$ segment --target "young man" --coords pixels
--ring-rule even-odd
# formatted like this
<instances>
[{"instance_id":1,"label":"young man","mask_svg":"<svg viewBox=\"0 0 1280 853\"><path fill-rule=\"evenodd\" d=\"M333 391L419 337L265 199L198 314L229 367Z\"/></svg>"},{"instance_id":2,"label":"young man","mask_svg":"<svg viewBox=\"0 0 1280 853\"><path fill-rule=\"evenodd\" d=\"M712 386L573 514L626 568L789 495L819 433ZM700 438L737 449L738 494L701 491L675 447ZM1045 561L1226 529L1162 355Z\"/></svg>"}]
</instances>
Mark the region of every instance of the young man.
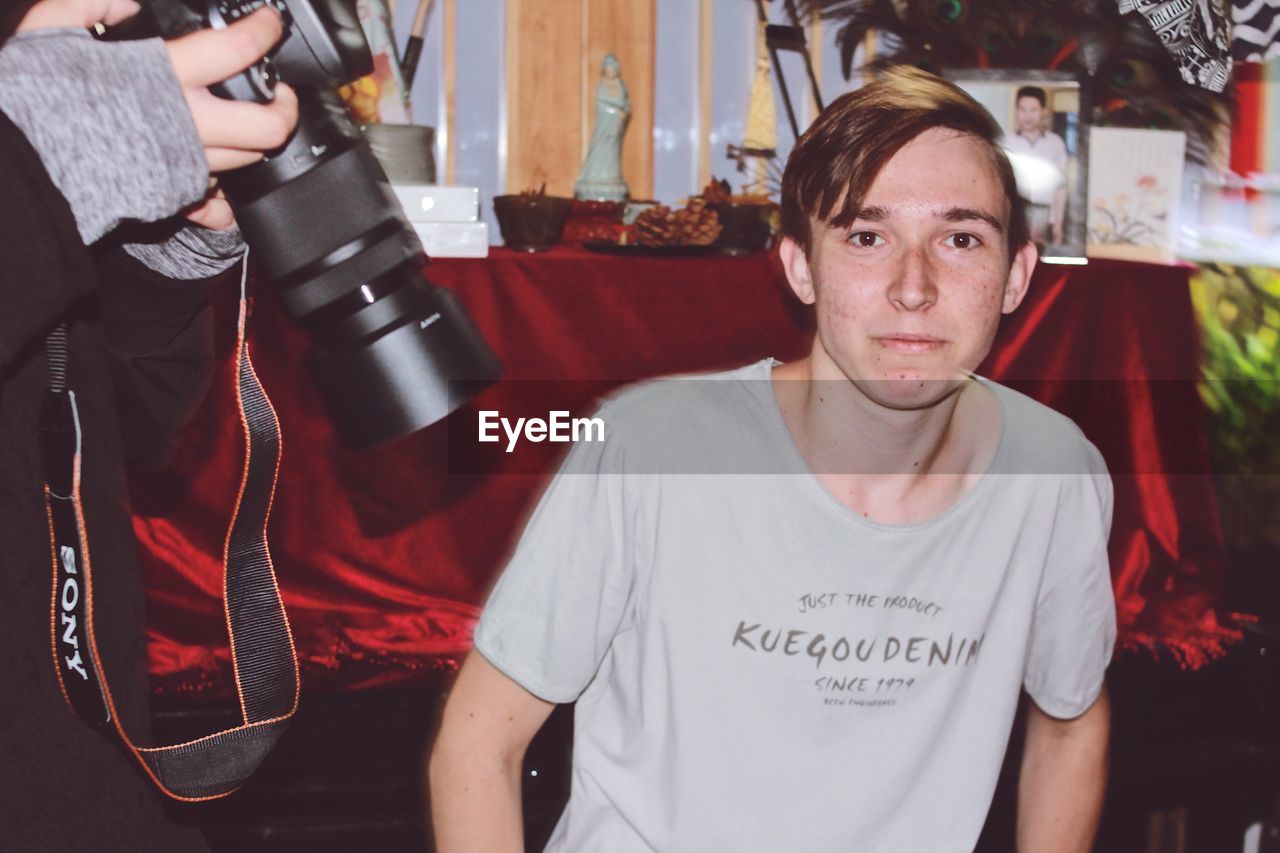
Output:
<instances>
[{"instance_id":1,"label":"young man","mask_svg":"<svg viewBox=\"0 0 1280 853\"><path fill-rule=\"evenodd\" d=\"M984 823L1023 686L1031 696L1020 790L1019 848L1030 852L1089 850L1104 789L1109 714L1102 681L1114 639L1114 611L1105 549L1111 514L1111 484L1098 452L1070 421L1029 399L971 374L991 347L1000 315L1017 309L1037 259L995 121L960 90L923 72L907 68L834 101L797 144L784 173L782 258L791 287L816 310L817 333L809 356L788 366L766 361L718 376L652 384L627 391L605 405L606 442L575 447L532 518L477 628L476 644L449 699L429 770L435 831L441 852L522 850L519 795L521 755L555 703L576 701L572 796L547 848L558 851L971 851Z\"/></svg>"},{"instance_id":2,"label":"young man","mask_svg":"<svg viewBox=\"0 0 1280 853\"><path fill-rule=\"evenodd\" d=\"M1028 210L1031 238L1038 243L1051 245L1062 244L1066 202L1066 177L1068 155L1063 138L1044 126L1047 102L1045 89L1035 86L1022 86L1015 95L1016 133L1001 142L1013 157L1013 164L1030 203Z\"/></svg>"}]
</instances>

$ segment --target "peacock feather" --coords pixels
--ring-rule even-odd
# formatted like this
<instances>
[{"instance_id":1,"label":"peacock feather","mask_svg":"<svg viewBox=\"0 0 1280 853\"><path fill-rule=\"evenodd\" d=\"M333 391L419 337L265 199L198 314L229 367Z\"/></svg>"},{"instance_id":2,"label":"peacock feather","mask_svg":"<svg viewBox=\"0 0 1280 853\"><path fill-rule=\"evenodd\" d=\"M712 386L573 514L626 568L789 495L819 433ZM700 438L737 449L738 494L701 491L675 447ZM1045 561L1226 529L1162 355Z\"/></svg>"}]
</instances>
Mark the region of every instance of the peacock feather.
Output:
<instances>
[{"instance_id":1,"label":"peacock feather","mask_svg":"<svg viewBox=\"0 0 1280 853\"><path fill-rule=\"evenodd\" d=\"M896 64L911 64L936 73L945 68L1039 69L1072 72L1082 77L1092 108L1092 122L1096 125L1181 130L1188 134L1188 154L1200 163L1209 160L1218 132L1229 116L1230 91L1221 94L1184 82L1177 63L1139 14L1122 15L1112 0L837 0L800 0L800 11L807 21L819 17L834 24L845 79L858 70L877 72ZM874 59L855 70L855 52L873 32L878 40Z\"/></svg>"}]
</instances>

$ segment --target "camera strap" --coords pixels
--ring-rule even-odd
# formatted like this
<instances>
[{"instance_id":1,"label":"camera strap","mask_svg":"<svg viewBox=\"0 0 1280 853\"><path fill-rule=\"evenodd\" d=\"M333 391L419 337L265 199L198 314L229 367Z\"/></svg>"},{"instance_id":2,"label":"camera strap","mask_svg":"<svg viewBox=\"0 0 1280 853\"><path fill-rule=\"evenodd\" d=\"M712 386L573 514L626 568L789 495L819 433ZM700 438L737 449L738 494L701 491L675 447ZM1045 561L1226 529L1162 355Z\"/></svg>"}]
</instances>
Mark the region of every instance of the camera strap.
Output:
<instances>
[{"instance_id":1,"label":"camera strap","mask_svg":"<svg viewBox=\"0 0 1280 853\"><path fill-rule=\"evenodd\" d=\"M160 789L177 800L198 801L224 796L239 788L264 760L297 708L299 689L297 657L267 544L266 529L278 474L281 444L278 420L254 370L246 343L251 303L247 288L247 250L242 270L236 357L236 397L245 437L245 459L240 489L224 545L224 612L228 628L241 725L181 744L142 747L131 738L117 712L94 632L94 599L90 543L81 498L82 424L67 374L67 331L60 325L46 340L50 380L40 424L41 449L46 473L45 499L50 528L53 577L51 635L55 670L60 687L71 709L84 721L116 735Z\"/></svg>"}]
</instances>

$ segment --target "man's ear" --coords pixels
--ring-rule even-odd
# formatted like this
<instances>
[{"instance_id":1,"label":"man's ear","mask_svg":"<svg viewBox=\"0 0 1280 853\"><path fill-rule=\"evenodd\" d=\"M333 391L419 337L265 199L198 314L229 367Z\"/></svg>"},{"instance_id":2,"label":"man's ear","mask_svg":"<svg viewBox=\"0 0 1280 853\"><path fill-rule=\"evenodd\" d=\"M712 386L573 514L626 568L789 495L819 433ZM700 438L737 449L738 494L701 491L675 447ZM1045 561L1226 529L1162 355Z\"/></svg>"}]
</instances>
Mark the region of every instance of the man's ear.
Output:
<instances>
[{"instance_id":1,"label":"man's ear","mask_svg":"<svg viewBox=\"0 0 1280 853\"><path fill-rule=\"evenodd\" d=\"M1038 260L1038 251L1034 242L1028 241L1016 253L1010 268L1009 275L1004 292L1002 313L1009 314L1016 310L1023 300L1027 291L1032 273Z\"/></svg>"},{"instance_id":2,"label":"man's ear","mask_svg":"<svg viewBox=\"0 0 1280 853\"><path fill-rule=\"evenodd\" d=\"M788 282L799 299L806 304L814 304L815 294L809 263L804 250L792 237L784 236L779 244L779 253Z\"/></svg>"}]
</instances>

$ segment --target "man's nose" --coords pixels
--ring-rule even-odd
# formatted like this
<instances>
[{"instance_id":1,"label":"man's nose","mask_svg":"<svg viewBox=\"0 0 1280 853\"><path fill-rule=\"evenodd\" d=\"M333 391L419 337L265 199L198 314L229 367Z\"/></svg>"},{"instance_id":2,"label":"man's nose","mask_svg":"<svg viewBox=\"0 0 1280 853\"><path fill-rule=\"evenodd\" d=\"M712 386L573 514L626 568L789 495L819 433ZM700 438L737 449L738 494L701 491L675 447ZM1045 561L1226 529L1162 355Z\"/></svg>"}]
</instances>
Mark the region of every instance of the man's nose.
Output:
<instances>
[{"instance_id":1,"label":"man's nose","mask_svg":"<svg viewBox=\"0 0 1280 853\"><path fill-rule=\"evenodd\" d=\"M937 292L934 282L934 269L924 248L913 248L903 254L900 266L895 275L888 294L890 300L899 310L912 311L922 310L931 306L936 302Z\"/></svg>"}]
</instances>

